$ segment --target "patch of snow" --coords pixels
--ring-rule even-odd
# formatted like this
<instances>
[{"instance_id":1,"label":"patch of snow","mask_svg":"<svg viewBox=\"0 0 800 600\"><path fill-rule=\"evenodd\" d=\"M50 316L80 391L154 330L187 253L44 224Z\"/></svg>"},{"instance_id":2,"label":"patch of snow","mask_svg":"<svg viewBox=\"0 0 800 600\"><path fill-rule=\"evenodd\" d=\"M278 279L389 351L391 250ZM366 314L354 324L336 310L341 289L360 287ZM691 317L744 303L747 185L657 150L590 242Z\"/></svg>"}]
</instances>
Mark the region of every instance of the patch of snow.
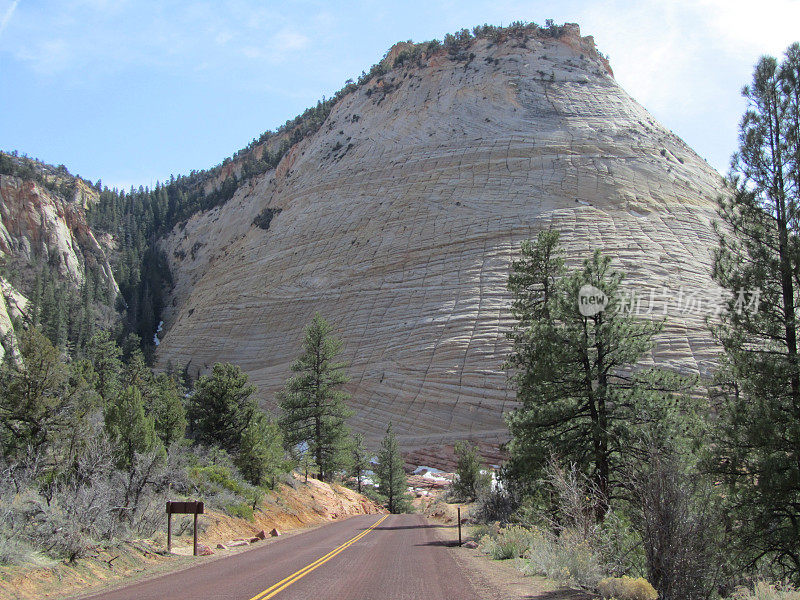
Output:
<instances>
[{"instance_id":1,"label":"patch of snow","mask_svg":"<svg viewBox=\"0 0 800 600\"><path fill-rule=\"evenodd\" d=\"M444 471L432 467L424 466L418 466L413 472L414 475L422 474L426 472L441 475L445 473Z\"/></svg>"}]
</instances>

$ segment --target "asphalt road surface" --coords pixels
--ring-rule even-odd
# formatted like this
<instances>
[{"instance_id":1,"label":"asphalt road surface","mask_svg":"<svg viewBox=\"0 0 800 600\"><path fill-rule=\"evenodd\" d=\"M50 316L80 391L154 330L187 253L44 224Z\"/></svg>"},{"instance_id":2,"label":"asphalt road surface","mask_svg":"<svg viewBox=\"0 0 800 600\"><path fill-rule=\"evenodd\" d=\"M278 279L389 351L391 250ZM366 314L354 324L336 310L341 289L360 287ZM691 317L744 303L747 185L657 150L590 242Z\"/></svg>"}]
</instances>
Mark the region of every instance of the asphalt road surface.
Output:
<instances>
[{"instance_id":1,"label":"asphalt road surface","mask_svg":"<svg viewBox=\"0 0 800 600\"><path fill-rule=\"evenodd\" d=\"M476 600L478 596L465 575L423 517L416 515L365 515L330 524L308 532L280 539L255 549L116 590L92 596L92 600L266 600L273 598L280 600Z\"/></svg>"}]
</instances>

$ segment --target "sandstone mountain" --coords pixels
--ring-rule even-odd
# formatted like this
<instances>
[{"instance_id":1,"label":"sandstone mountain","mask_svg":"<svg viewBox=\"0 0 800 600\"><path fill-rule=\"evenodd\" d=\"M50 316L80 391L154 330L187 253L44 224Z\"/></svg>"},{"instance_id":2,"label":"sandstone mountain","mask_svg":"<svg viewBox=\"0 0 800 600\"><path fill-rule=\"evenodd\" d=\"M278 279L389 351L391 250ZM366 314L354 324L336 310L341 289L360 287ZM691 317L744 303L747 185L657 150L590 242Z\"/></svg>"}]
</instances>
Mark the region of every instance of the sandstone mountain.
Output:
<instances>
[{"instance_id":1,"label":"sandstone mountain","mask_svg":"<svg viewBox=\"0 0 800 600\"><path fill-rule=\"evenodd\" d=\"M338 99L320 129L293 144L275 168L247 180L225 204L190 217L162 242L175 280L158 352L159 364L188 365L190 374L203 373L218 361L235 361L250 373L264 404L271 407L300 345L303 327L317 310L333 322L344 343L344 357L350 364L354 427L377 439L391 420L406 449L420 451L464 438L496 443L506 435L502 415L514 405L502 364L508 347L504 334L510 328L506 276L520 242L543 228L559 228L571 262L599 247L628 272L628 288L643 296L657 295L668 320L652 360L684 370L703 373L715 362L715 347L705 328L703 311L682 309L686 298L709 300L716 290L709 276L716 198L721 192L721 178L709 165L623 91L590 37L581 37L578 27L569 24L557 30L474 39L420 55L411 44L397 44L386 56L379 74Z\"/></svg>"}]
</instances>

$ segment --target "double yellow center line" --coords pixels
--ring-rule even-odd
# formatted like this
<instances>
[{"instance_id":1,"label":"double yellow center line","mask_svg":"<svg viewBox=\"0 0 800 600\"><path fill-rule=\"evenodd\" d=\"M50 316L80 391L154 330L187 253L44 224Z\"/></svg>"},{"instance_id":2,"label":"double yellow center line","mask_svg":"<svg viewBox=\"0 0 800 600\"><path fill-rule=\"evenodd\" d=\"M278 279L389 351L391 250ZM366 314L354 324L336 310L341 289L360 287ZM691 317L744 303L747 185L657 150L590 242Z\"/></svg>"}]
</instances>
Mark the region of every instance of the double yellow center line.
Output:
<instances>
[{"instance_id":1,"label":"double yellow center line","mask_svg":"<svg viewBox=\"0 0 800 600\"><path fill-rule=\"evenodd\" d=\"M303 577L326 562L330 560L358 541L383 522L389 515L384 515L381 519L368 528L319 559L294 573L253 597L249 600L266 600L273 597L277 594Z\"/></svg>"}]
</instances>

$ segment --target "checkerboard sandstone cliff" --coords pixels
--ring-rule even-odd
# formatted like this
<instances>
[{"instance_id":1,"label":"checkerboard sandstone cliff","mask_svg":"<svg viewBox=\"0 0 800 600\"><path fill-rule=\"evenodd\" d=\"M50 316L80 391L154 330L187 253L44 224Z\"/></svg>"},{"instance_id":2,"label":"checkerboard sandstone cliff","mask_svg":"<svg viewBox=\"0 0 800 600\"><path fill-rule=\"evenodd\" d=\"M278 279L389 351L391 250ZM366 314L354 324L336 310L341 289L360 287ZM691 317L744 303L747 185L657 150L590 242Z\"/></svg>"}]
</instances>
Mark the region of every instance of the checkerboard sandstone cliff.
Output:
<instances>
[{"instance_id":1,"label":"checkerboard sandstone cliff","mask_svg":"<svg viewBox=\"0 0 800 600\"><path fill-rule=\"evenodd\" d=\"M244 185L226 205L194 216L164 242L176 282L158 355L159 364L188 365L191 373L203 372L218 361L234 361L249 372L264 406L275 407L274 395L290 373L289 366L299 351L303 327L317 310L332 322L344 342L343 357L350 365L354 426L376 439L391 420L406 450L432 447L465 438L497 443L507 434L501 415L515 405L502 364L508 349L509 303L506 285L510 262L524 240L543 228L559 228L571 263L600 247L627 273L627 284L643 294L666 288L704 297L714 292L710 271L716 198L722 192L720 175L619 87L591 37L581 37L577 26L568 26L562 37L531 36L495 43L479 38L459 57L442 50L418 64L398 66L339 100L321 130L295 145L276 168ZM690 372L706 373L717 355L702 315L670 308L652 360ZM279 210L265 230L252 221L267 208ZM399 43L386 57L388 66L405 45Z\"/></svg>"}]
</instances>

